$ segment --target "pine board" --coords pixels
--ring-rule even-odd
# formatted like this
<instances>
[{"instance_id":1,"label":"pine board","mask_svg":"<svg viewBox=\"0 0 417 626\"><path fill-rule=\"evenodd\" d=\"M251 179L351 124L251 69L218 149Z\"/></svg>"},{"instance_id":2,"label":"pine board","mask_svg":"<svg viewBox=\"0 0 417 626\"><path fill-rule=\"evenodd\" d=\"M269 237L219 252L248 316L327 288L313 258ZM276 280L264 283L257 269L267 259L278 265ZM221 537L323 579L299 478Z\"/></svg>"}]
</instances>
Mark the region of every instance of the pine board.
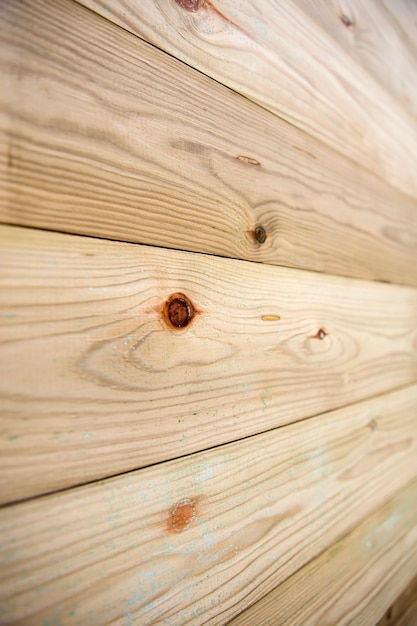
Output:
<instances>
[{"instance_id":1,"label":"pine board","mask_svg":"<svg viewBox=\"0 0 417 626\"><path fill-rule=\"evenodd\" d=\"M0 607L2 623L32 626L42 624L79 625L134 624L195 625L220 626L260 598L350 531L417 476L417 385L331 413L208 451L65 492L0 509L1 562Z\"/></svg>"},{"instance_id":2,"label":"pine board","mask_svg":"<svg viewBox=\"0 0 417 626\"><path fill-rule=\"evenodd\" d=\"M336 274L408 284L417 286L417 202L286 122L172 58L71 0L36 0L30 3L7 0L1 6L0 61L3 88L0 92L0 218L2 222L188 250ZM253 235L259 225L266 231L266 241L260 244ZM415 154L410 154L401 171L415 170ZM408 146L397 128L395 147ZM140 3L144 13L152 4ZM390 144L388 154L396 153Z\"/></svg>"},{"instance_id":3,"label":"pine board","mask_svg":"<svg viewBox=\"0 0 417 626\"><path fill-rule=\"evenodd\" d=\"M407 12L398 0L385 3L380 0L306 0L295 0L295 4L307 14L333 40L336 50L340 46L390 93L395 97L412 116L417 117L417 49L414 42L409 39L402 26L402 22L417 21L417 5L410 5Z\"/></svg>"},{"instance_id":4,"label":"pine board","mask_svg":"<svg viewBox=\"0 0 417 626\"><path fill-rule=\"evenodd\" d=\"M295 2L275 0L176 0L164 3L153 0L144 3L140 0L79 0L81 3L251 99L355 162L415 198L417 194L415 167L417 155L417 127L415 118L372 75L317 22ZM375 31L385 73L401 82L401 87L411 97L415 97L415 58L399 35L393 39L394 21L375 0L365 2L351 1L332 3L332 28L337 30L337 40L347 36L345 29L358 45L366 45L372 54L378 55L372 35ZM359 24L346 26L340 18L353 7ZM363 34L360 20L363 14L365 22L372 13L372 26ZM410 12L415 21L417 13L415 5ZM305 0L306 4L315 6L315 0Z\"/></svg>"},{"instance_id":5,"label":"pine board","mask_svg":"<svg viewBox=\"0 0 417 626\"><path fill-rule=\"evenodd\" d=\"M355 624L386 626L396 624L396 616L401 613L398 598L417 571L417 484L413 483L350 533L306 565L283 583L248 609L229 622L229 626L285 626L303 626L315 624L336 624L340 626ZM386 610L387 614L380 624L380 617ZM404 599L401 604L404 611Z\"/></svg>"},{"instance_id":6,"label":"pine board","mask_svg":"<svg viewBox=\"0 0 417 626\"><path fill-rule=\"evenodd\" d=\"M378 622L377 626L414 626L417 622L417 578L414 578L402 592L392 605L387 611L383 618Z\"/></svg>"},{"instance_id":7,"label":"pine board","mask_svg":"<svg viewBox=\"0 0 417 626\"><path fill-rule=\"evenodd\" d=\"M391 0L382 0L382 3L387 11L390 13L392 20L399 26L408 45L412 46L416 54L417 52L417 13L415 0L396 0L394 4Z\"/></svg>"},{"instance_id":8,"label":"pine board","mask_svg":"<svg viewBox=\"0 0 417 626\"><path fill-rule=\"evenodd\" d=\"M201 450L340 407L417 381L417 289L329 276L196 254L5 226L0 228L0 360L3 366L0 381L1 409L0 502L7 502L94 480ZM167 306L177 301L180 293L196 311L187 327L171 327L166 316Z\"/></svg>"}]
</instances>

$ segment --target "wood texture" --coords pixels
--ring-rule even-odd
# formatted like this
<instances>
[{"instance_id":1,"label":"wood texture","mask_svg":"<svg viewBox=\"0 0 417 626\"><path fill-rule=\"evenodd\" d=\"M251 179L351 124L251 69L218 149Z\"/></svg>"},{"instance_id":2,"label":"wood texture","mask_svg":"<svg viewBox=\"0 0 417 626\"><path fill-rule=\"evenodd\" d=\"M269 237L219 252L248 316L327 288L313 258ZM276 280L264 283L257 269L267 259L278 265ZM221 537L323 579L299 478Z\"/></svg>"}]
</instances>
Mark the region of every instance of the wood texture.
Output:
<instances>
[{"instance_id":1,"label":"wood texture","mask_svg":"<svg viewBox=\"0 0 417 626\"><path fill-rule=\"evenodd\" d=\"M406 39L408 44L413 46L414 51L417 52L417 14L415 2L414 0L396 0L395 5L389 0L382 0L382 3L387 11L390 13L391 17L399 27Z\"/></svg>"},{"instance_id":2,"label":"wood texture","mask_svg":"<svg viewBox=\"0 0 417 626\"><path fill-rule=\"evenodd\" d=\"M340 46L390 93L415 117L417 113L417 51L415 42L408 37L401 24L417 20L417 5L401 6L401 2L384 2L380 0L368 0L364 2L360 0L293 0L326 34L332 38L336 49Z\"/></svg>"},{"instance_id":3,"label":"wood texture","mask_svg":"<svg viewBox=\"0 0 417 626\"><path fill-rule=\"evenodd\" d=\"M199 624L220 626L265 594L351 530L417 476L417 385L388 395L222 447L76 489L1 509L0 513L1 559L0 604L3 623L30 626L59 623L63 626L91 624ZM376 529L370 542L384 536L384 529ZM364 547L372 559L373 547ZM400 547L407 551L407 541Z\"/></svg>"},{"instance_id":4,"label":"wood texture","mask_svg":"<svg viewBox=\"0 0 417 626\"><path fill-rule=\"evenodd\" d=\"M190 250L338 274L416 285L417 203L282 120L71 1L36 0L30 3L7 0L1 6L0 60L3 87L0 92L0 220L4 222ZM254 240L254 228L261 224L268 234L264 245ZM408 146L398 129L396 146ZM407 162L415 169L415 155L410 154ZM144 14L151 3L140 4Z\"/></svg>"},{"instance_id":5,"label":"wood texture","mask_svg":"<svg viewBox=\"0 0 417 626\"><path fill-rule=\"evenodd\" d=\"M328 32L307 13L316 13L315 0L305 0L305 5L314 7L306 13L295 2L236 0L179 0L170 2L131 0L79 0L84 4L111 20L257 102L292 124L303 130L410 195L417 196L415 169L417 154L417 128L415 119L352 56L352 49L366 46L368 51L360 55L362 60L376 59L371 64L372 73L380 78L385 73L392 84L416 105L416 57L409 51L405 38L398 33L393 19L376 0L364 3L357 0L325 2L331 26ZM349 36L355 43L344 47L339 43ZM409 3L409 10L415 21L417 14L416 6ZM355 22L347 26L341 21L344 14ZM196 11L186 11L185 6L193 6Z\"/></svg>"},{"instance_id":6,"label":"wood texture","mask_svg":"<svg viewBox=\"0 0 417 626\"><path fill-rule=\"evenodd\" d=\"M401 597L401 611L397 598L417 571L417 484L414 483L394 499L347 535L294 574L282 584L230 622L229 626L248 626L259 625L266 626L289 625L336 624L340 626L351 624L377 624L383 626L396 624L396 618L404 611L405 599ZM380 622L381 614L386 611L386 617Z\"/></svg>"},{"instance_id":7,"label":"wood texture","mask_svg":"<svg viewBox=\"0 0 417 626\"><path fill-rule=\"evenodd\" d=\"M188 253L4 226L0 230L1 255L0 290L1 431L0 500L4 502L78 484L204 449L301 419L417 381L417 290ZM171 329L163 316L167 300L178 292L188 298L196 311L192 322L183 329Z\"/></svg>"},{"instance_id":8,"label":"wood texture","mask_svg":"<svg viewBox=\"0 0 417 626\"><path fill-rule=\"evenodd\" d=\"M409 584L395 600L382 619L378 622L377 626L414 626L417 622L417 578L414 578Z\"/></svg>"}]
</instances>

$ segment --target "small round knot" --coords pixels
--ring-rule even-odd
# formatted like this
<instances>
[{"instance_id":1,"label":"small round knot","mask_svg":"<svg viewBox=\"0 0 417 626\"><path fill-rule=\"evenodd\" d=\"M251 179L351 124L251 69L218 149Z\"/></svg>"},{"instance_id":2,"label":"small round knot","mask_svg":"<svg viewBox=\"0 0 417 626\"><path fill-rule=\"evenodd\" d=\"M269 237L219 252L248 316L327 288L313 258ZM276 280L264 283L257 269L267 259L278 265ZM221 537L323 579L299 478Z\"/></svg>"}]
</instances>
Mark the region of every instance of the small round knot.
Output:
<instances>
[{"instance_id":1,"label":"small round knot","mask_svg":"<svg viewBox=\"0 0 417 626\"><path fill-rule=\"evenodd\" d=\"M165 305L164 311L165 317L169 324L175 328L184 328L191 322L194 316L194 308L190 300L183 294L177 293L170 296Z\"/></svg>"},{"instance_id":2,"label":"small round knot","mask_svg":"<svg viewBox=\"0 0 417 626\"><path fill-rule=\"evenodd\" d=\"M324 339L326 336L326 334L324 330L322 329L320 329L317 334L317 336L320 340L324 340Z\"/></svg>"},{"instance_id":3,"label":"small round knot","mask_svg":"<svg viewBox=\"0 0 417 626\"><path fill-rule=\"evenodd\" d=\"M255 240L259 243L262 244L265 242L267 237L265 229L261 226L257 226L254 231Z\"/></svg>"}]
</instances>

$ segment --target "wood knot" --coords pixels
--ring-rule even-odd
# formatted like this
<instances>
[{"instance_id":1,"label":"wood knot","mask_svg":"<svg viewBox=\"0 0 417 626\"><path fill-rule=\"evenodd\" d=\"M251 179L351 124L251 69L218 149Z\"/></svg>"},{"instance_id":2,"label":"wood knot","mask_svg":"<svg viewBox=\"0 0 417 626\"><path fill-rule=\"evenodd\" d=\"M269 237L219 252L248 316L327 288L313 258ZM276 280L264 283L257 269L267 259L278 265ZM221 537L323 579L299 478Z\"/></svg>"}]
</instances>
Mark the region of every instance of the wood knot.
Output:
<instances>
[{"instance_id":1,"label":"wood knot","mask_svg":"<svg viewBox=\"0 0 417 626\"><path fill-rule=\"evenodd\" d=\"M200 0L175 0L176 3L183 9L190 12L196 12L199 10L200 6Z\"/></svg>"},{"instance_id":2,"label":"wood knot","mask_svg":"<svg viewBox=\"0 0 417 626\"><path fill-rule=\"evenodd\" d=\"M188 297L181 293L175 293L169 297L165 304L163 311L164 317L168 324L174 328L184 328L192 321L195 313L194 306Z\"/></svg>"},{"instance_id":3,"label":"wood knot","mask_svg":"<svg viewBox=\"0 0 417 626\"><path fill-rule=\"evenodd\" d=\"M326 333L323 329L319 329L319 331L317 333L317 338L321 340L324 340L327 334Z\"/></svg>"},{"instance_id":4,"label":"wood knot","mask_svg":"<svg viewBox=\"0 0 417 626\"><path fill-rule=\"evenodd\" d=\"M265 229L260 225L255 228L254 233L254 237L257 242L261 244L262 244L266 241L267 235Z\"/></svg>"},{"instance_id":5,"label":"wood knot","mask_svg":"<svg viewBox=\"0 0 417 626\"><path fill-rule=\"evenodd\" d=\"M183 498L171 509L170 514L170 521L172 528L175 532L181 532L188 529L194 520L196 516L196 507L194 502L189 498Z\"/></svg>"},{"instance_id":6,"label":"wood knot","mask_svg":"<svg viewBox=\"0 0 417 626\"><path fill-rule=\"evenodd\" d=\"M341 22L349 29L353 27L353 23L351 19L345 14L342 14L340 17Z\"/></svg>"}]
</instances>

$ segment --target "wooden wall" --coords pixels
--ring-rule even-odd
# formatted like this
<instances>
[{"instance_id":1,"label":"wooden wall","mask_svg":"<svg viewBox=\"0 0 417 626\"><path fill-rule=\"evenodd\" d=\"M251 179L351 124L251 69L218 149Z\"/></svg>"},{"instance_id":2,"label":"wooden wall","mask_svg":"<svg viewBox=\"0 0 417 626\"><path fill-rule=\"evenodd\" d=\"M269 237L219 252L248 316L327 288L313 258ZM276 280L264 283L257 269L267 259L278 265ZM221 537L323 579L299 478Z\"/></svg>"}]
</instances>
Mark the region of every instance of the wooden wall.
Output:
<instances>
[{"instance_id":1,"label":"wooden wall","mask_svg":"<svg viewBox=\"0 0 417 626\"><path fill-rule=\"evenodd\" d=\"M415 624L417 590L417 6L413 1L340 0L4 0L0 5L0 396L0 624L29 626L180 625Z\"/></svg>"}]
</instances>

